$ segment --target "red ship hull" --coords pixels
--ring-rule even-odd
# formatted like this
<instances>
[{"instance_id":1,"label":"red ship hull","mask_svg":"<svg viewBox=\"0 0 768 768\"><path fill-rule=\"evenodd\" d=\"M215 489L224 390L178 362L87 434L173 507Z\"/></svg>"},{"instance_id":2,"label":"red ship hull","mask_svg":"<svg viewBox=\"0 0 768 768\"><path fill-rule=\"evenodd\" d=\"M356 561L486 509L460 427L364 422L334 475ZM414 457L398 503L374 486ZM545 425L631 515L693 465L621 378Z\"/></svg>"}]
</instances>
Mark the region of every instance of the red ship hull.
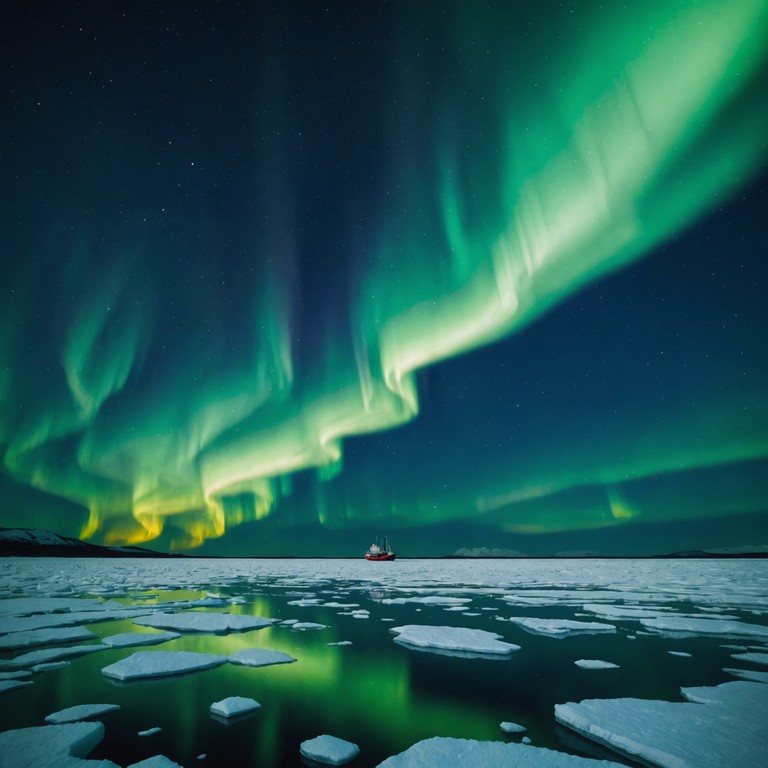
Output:
<instances>
[{"instance_id":1,"label":"red ship hull","mask_svg":"<svg viewBox=\"0 0 768 768\"><path fill-rule=\"evenodd\" d=\"M376 555L366 554L365 557L366 560L375 561L395 561L395 553L388 553L386 554Z\"/></svg>"}]
</instances>

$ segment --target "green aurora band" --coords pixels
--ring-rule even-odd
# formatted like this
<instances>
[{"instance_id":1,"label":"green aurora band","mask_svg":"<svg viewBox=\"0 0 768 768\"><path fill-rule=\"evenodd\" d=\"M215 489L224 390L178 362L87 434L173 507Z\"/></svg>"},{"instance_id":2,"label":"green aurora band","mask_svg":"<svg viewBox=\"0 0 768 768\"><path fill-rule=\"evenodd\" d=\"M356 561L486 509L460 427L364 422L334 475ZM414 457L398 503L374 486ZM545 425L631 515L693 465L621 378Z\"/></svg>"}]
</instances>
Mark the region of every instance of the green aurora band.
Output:
<instances>
[{"instance_id":1,"label":"green aurora band","mask_svg":"<svg viewBox=\"0 0 768 768\"><path fill-rule=\"evenodd\" d=\"M768 428L759 385L740 395L757 416L735 427L728 393L702 411L678 412L678 420L629 425L594 450L573 453L552 466L540 452L468 473L448 490L409 495L387 491L389 469L368 468L347 482L346 441L419 421L422 371L520 332L576 291L649 254L738 192L767 159L768 4L763 0L664 1L626 8L580 3L525 37L506 40L492 13L459 3L435 20L423 9L446 51L429 62L419 58L414 24L401 20L393 58L410 62L411 76L394 70L379 83L402 109L381 105L382 164L371 183L377 204L344 213L350 245L330 270L343 273L336 288L310 300L318 312L311 339L297 337L304 299L295 281L301 262L294 197L301 180L283 174L291 152L281 78L257 56L253 74L258 108L276 128L272 140L252 157L251 191L258 208L248 240L255 255L247 272L225 275L204 249L214 247L226 223L189 210L180 223L204 242L199 254L159 258L178 246L150 231L110 233L109 225L72 227L98 190L76 191L105 169L96 158L79 179L54 183L57 212L35 234L35 252L62 254L53 266L37 256L16 267L12 298L0 310L0 353L8 363L0 373L0 436L6 470L15 480L82 505L90 512L81 535L114 544L152 541L172 522L174 548L193 548L243 522L276 518L286 527L313 519L330 527L429 524L473 516L506 531L532 533L616 525L643 515L642 491L630 487L646 478L768 459ZM310 502L290 506L296 483L305 485L312 471ZM577 497L566 512L538 501L569 493ZM745 511L759 509L766 499L759 486L749 491ZM661 519L688 515L671 501L654 513ZM426 96L418 89L439 69L440 81ZM535 55L548 36L562 44Z\"/></svg>"}]
</instances>

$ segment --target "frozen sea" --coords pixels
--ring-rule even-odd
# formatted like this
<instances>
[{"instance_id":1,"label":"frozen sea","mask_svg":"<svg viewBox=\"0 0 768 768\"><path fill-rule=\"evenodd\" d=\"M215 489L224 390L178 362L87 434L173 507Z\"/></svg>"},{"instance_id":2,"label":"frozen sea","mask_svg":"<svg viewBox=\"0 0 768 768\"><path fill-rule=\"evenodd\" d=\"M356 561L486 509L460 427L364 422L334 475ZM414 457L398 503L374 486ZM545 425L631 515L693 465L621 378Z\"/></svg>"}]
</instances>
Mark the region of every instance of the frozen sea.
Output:
<instances>
[{"instance_id":1,"label":"frozen sea","mask_svg":"<svg viewBox=\"0 0 768 768\"><path fill-rule=\"evenodd\" d=\"M302 744L325 734L360 747L349 765L359 768L386 765L588 766L601 759L625 765L762 767L768 744L768 683L768 560L405 560L377 563L353 560L61 559L5 558L0 577L0 767L46 765L44 755L75 755L57 765L131 765L154 757L157 765L277 767L315 765L299 752ZM221 717L210 706L229 699L259 702L243 715ZM45 718L72 708L82 722L52 726ZM501 727L519 723L517 733Z\"/></svg>"}]
</instances>

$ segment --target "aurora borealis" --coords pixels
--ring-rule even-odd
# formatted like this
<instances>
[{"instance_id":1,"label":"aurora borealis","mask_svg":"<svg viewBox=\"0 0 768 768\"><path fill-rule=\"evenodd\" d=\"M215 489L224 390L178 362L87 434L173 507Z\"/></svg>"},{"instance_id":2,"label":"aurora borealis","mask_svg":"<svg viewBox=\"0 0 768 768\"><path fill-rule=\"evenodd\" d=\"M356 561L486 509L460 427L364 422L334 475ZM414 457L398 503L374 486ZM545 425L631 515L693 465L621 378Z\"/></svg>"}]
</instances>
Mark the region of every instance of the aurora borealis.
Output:
<instances>
[{"instance_id":1,"label":"aurora borealis","mask_svg":"<svg viewBox=\"0 0 768 768\"><path fill-rule=\"evenodd\" d=\"M502 547L540 555L568 549L633 554L768 542L768 389L767 318L768 1L668 0L629 5L591 2L370 2L134 2L7 2L0 11L2 207L0 211L0 443L3 459L1 526L47 527L107 544L131 543L210 554L359 554L374 534L394 535L403 555L440 555L462 547Z\"/></svg>"}]
</instances>

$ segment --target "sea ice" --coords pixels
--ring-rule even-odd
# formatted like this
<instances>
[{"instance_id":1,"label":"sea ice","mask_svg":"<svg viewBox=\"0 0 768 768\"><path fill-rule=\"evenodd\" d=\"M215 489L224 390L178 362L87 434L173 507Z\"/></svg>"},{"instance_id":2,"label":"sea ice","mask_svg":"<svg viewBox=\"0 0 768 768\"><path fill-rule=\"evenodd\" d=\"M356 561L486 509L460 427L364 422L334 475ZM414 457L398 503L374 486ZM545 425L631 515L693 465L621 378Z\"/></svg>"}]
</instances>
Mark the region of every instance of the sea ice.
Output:
<instances>
[{"instance_id":1,"label":"sea ice","mask_svg":"<svg viewBox=\"0 0 768 768\"><path fill-rule=\"evenodd\" d=\"M100 743L104 734L104 725L99 722L79 722L70 724L31 727L0 732L0 754L3 768L119 768L109 760L81 760Z\"/></svg>"},{"instance_id":2,"label":"sea ice","mask_svg":"<svg viewBox=\"0 0 768 768\"><path fill-rule=\"evenodd\" d=\"M353 644L352 641L339 641L337 642L330 642L326 644L329 646L348 646Z\"/></svg>"},{"instance_id":3,"label":"sea ice","mask_svg":"<svg viewBox=\"0 0 768 768\"><path fill-rule=\"evenodd\" d=\"M684 688L680 691L689 701L685 703L634 699L585 700L579 703L559 704L555 706L555 720L584 736L614 749L623 755L655 765L679 768L731 768L735 765L756 766L763 763L766 734L764 720L754 715L768 708L768 686L752 682L728 682L712 688Z\"/></svg>"},{"instance_id":4,"label":"sea ice","mask_svg":"<svg viewBox=\"0 0 768 768\"><path fill-rule=\"evenodd\" d=\"M604 669L612 669L619 668L619 665L607 661L590 659L579 659L573 663L580 668L593 670Z\"/></svg>"},{"instance_id":5,"label":"sea ice","mask_svg":"<svg viewBox=\"0 0 768 768\"><path fill-rule=\"evenodd\" d=\"M134 647L161 644L171 640L180 638L181 634L175 632L163 631L165 632L149 633L131 632L112 635L103 638L102 642L106 645L113 648Z\"/></svg>"},{"instance_id":6,"label":"sea ice","mask_svg":"<svg viewBox=\"0 0 768 768\"><path fill-rule=\"evenodd\" d=\"M379 764L378 768L444 768L448 766L473 766L473 768L623 768L619 764L612 761L590 759L548 749L529 746L512 742L484 741L442 737L435 737L418 742L400 754L390 757Z\"/></svg>"},{"instance_id":7,"label":"sea ice","mask_svg":"<svg viewBox=\"0 0 768 768\"><path fill-rule=\"evenodd\" d=\"M0 683L0 693L4 693L8 692L25 687L29 685L32 685L32 681L12 680L2 680Z\"/></svg>"},{"instance_id":8,"label":"sea ice","mask_svg":"<svg viewBox=\"0 0 768 768\"><path fill-rule=\"evenodd\" d=\"M129 680L150 677L179 674L216 667L226 662L228 657L219 655L204 653L177 651L139 651L123 659L102 669L102 674L108 677L120 680Z\"/></svg>"},{"instance_id":9,"label":"sea ice","mask_svg":"<svg viewBox=\"0 0 768 768\"><path fill-rule=\"evenodd\" d=\"M210 707L211 713L226 718L230 718L245 714L256 710L261 707L260 703L251 698L232 696L213 703Z\"/></svg>"},{"instance_id":10,"label":"sea ice","mask_svg":"<svg viewBox=\"0 0 768 768\"><path fill-rule=\"evenodd\" d=\"M646 627L662 634L673 633L714 635L725 635L729 637L758 639L762 640L768 638L768 626L756 625L733 620L724 620L709 618L691 618L675 616L667 616L651 619L642 619L640 623Z\"/></svg>"},{"instance_id":11,"label":"sea ice","mask_svg":"<svg viewBox=\"0 0 768 768\"><path fill-rule=\"evenodd\" d=\"M192 612L183 614L162 613L134 620L134 624L162 629L177 630L183 632L217 633L240 632L272 626L273 620L261 617L236 614L205 612Z\"/></svg>"},{"instance_id":12,"label":"sea ice","mask_svg":"<svg viewBox=\"0 0 768 768\"><path fill-rule=\"evenodd\" d=\"M325 629L327 625L311 622L296 622L291 625L291 629L300 631L313 630L318 630Z\"/></svg>"},{"instance_id":13,"label":"sea ice","mask_svg":"<svg viewBox=\"0 0 768 768\"><path fill-rule=\"evenodd\" d=\"M597 604L584 604L582 609L588 612L596 614L603 618L615 620L620 619L631 619L656 618L666 615L665 611L669 611L669 608L656 608L648 606L642 608L625 606Z\"/></svg>"},{"instance_id":14,"label":"sea ice","mask_svg":"<svg viewBox=\"0 0 768 768\"><path fill-rule=\"evenodd\" d=\"M46 662L35 665L31 667L31 671L35 673L54 671L64 668L70 665L70 661L56 661L52 662Z\"/></svg>"},{"instance_id":15,"label":"sea ice","mask_svg":"<svg viewBox=\"0 0 768 768\"><path fill-rule=\"evenodd\" d=\"M507 721L505 721L500 723L500 729L506 733L515 734L525 733L528 729L526 727L516 723Z\"/></svg>"},{"instance_id":16,"label":"sea ice","mask_svg":"<svg viewBox=\"0 0 768 768\"><path fill-rule=\"evenodd\" d=\"M341 765L353 759L359 752L359 747L354 743L328 735L321 735L312 739L302 742L300 746L300 753L305 757L312 760L333 765Z\"/></svg>"},{"instance_id":17,"label":"sea ice","mask_svg":"<svg viewBox=\"0 0 768 768\"><path fill-rule=\"evenodd\" d=\"M60 648L38 650L29 652L4 661L0 662L0 666L11 669L22 668L29 668L40 664L52 662L74 657L97 651L105 650L108 647L100 644L82 646L82 645Z\"/></svg>"},{"instance_id":18,"label":"sea ice","mask_svg":"<svg viewBox=\"0 0 768 768\"><path fill-rule=\"evenodd\" d=\"M415 603L425 605L452 606L460 606L471 602L471 598L457 598L453 597L432 595L433 596L403 598L405 597L389 598L381 600L381 604L394 605L398 605L410 603Z\"/></svg>"},{"instance_id":19,"label":"sea ice","mask_svg":"<svg viewBox=\"0 0 768 768\"><path fill-rule=\"evenodd\" d=\"M148 737L156 734L161 732L163 728L157 727L151 727L151 728L137 732L137 735L141 737Z\"/></svg>"},{"instance_id":20,"label":"sea ice","mask_svg":"<svg viewBox=\"0 0 768 768\"><path fill-rule=\"evenodd\" d=\"M726 673L744 680L752 681L762 683L768 683L768 672L738 669L734 668L725 668L722 670Z\"/></svg>"},{"instance_id":21,"label":"sea ice","mask_svg":"<svg viewBox=\"0 0 768 768\"><path fill-rule=\"evenodd\" d=\"M560 639L575 634L611 633L616 631L616 627L611 624L570 620L521 617L510 617L508 621L517 625L528 632Z\"/></svg>"},{"instance_id":22,"label":"sea ice","mask_svg":"<svg viewBox=\"0 0 768 768\"><path fill-rule=\"evenodd\" d=\"M126 768L182 768L182 766L163 755L156 755L139 762L131 764Z\"/></svg>"},{"instance_id":23,"label":"sea ice","mask_svg":"<svg viewBox=\"0 0 768 768\"><path fill-rule=\"evenodd\" d=\"M0 672L0 681L5 680L17 680L32 677L32 672L28 670L16 670L18 671L6 672Z\"/></svg>"},{"instance_id":24,"label":"sea ice","mask_svg":"<svg viewBox=\"0 0 768 768\"><path fill-rule=\"evenodd\" d=\"M70 723L93 719L100 717L109 713L120 709L120 705L114 704L85 704L70 707L53 713L45 717L45 721L54 724Z\"/></svg>"},{"instance_id":25,"label":"sea ice","mask_svg":"<svg viewBox=\"0 0 768 768\"><path fill-rule=\"evenodd\" d=\"M736 654L732 654L732 658L737 660L763 665L768 665L768 653L738 653Z\"/></svg>"},{"instance_id":26,"label":"sea ice","mask_svg":"<svg viewBox=\"0 0 768 768\"><path fill-rule=\"evenodd\" d=\"M420 625L406 625L392 628L389 630L398 636L393 639L398 643L428 650L447 651L451 652L502 655L508 655L515 651L520 650L520 646L501 641L503 636L484 630L455 627Z\"/></svg>"},{"instance_id":27,"label":"sea ice","mask_svg":"<svg viewBox=\"0 0 768 768\"><path fill-rule=\"evenodd\" d=\"M689 658L693 655L687 652L669 650L668 654L679 657Z\"/></svg>"},{"instance_id":28,"label":"sea ice","mask_svg":"<svg viewBox=\"0 0 768 768\"><path fill-rule=\"evenodd\" d=\"M273 650L257 648L249 648L236 651L230 655L227 659L230 663L252 667L256 667L295 662L298 660L286 653Z\"/></svg>"},{"instance_id":29,"label":"sea ice","mask_svg":"<svg viewBox=\"0 0 768 768\"><path fill-rule=\"evenodd\" d=\"M79 641L96 639L97 635L84 627L60 627L14 632L0 638L0 650L9 650L30 647L50 645Z\"/></svg>"}]
</instances>

